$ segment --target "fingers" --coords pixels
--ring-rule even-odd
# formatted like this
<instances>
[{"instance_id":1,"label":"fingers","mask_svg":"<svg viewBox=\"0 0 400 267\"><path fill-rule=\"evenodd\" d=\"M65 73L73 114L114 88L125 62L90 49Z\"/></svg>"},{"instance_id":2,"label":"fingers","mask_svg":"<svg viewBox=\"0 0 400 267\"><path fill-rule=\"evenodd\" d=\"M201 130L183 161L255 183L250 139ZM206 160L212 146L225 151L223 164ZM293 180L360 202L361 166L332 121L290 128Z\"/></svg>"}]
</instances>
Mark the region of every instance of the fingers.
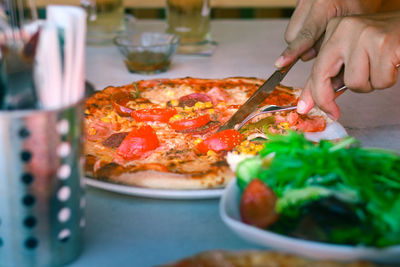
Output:
<instances>
[{"instance_id":1,"label":"fingers","mask_svg":"<svg viewBox=\"0 0 400 267\"><path fill-rule=\"evenodd\" d=\"M333 119L339 119L340 111L335 101L336 96L333 88L337 88L339 83L343 82L350 89L357 92L369 92L375 89L384 89L392 86L397 82L399 74L400 52L400 20L399 13L394 13L393 17L386 15L372 15L337 17L330 20L326 28L320 51L314 63L311 74L301 95L297 107L297 111L303 114L308 112L315 105ZM305 60L316 54L315 45L311 49L302 55ZM297 37L285 52L290 55L290 50L296 42ZM338 76L344 66L343 77Z\"/></svg>"},{"instance_id":2,"label":"fingers","mask_svg":"<svg viewBox=\"0 0 400 267\"><path fill-rule=\"evenodd\" d=\"M317 52L315 48L313 47L307 51L301 56L301 60L304 61L308 61L316 57L317 56Z\"/></svg>"},{"instance_id":3,"label":"fingers","mask_svg":"<svg viewBox=\"0 0 400 267\"><path fill-rule=\"evenodd\" d=\"M371 72L370 80L371 86L373 89L377 89L379 90L391 87L396 84L399 75L398 69L395 64L390 63L390 61L386 60L386 61L382 58L380 58L377 63L372 63L370 72Z\"/></svg>"},{"instance_id":4,"label":"fingers","mask_svg":"<svg viewBox=\"0 0 400 267\"><path fill-rule=\"evenodd\" d=\"M310 90L310 86L307 86L306 84L306 86L303 90L299 98L300 99L297 104L297 112L301 114L306 114L313 108L314 104L313 97L312 99L312 94Z\"/></svg>"},{"instance_id":5,"label":"fingers","mask_svg":"<svg viewBox=\"0 0 400 267\"><path fill-rule=\"evenodd\" d=\"M346 48L349 52L345 60L346 71L344 80L347 87L356 92L368 93L376 89L382 89L391 87L397 82L398 76L398 71L395 66L399 59L394 52L400 45L400 40L397 27L391 22L384 22L380 19L376 20L369 18L362 19L358 18L348 18L347 28L351 28L350 32L353 37L348 39L347 47ZM397 29L395 34L389 32L391 26Z\"/></svg>"},{"instance_id":6,"label":"fingers","mask_svg":"<svg viewBox=\"0 0 400 267\"><path fill-rule=\"evenodd\" d=\"M344 82L348 88L356 92L369 92L373 90L369 79L370 75L370 60L368 52L363 46L359 45L349 50L352 51L346 56L345 63Z\"/></svg>"},{"instance_id":7,"label":"fingers","mask_svg":"<svg viewBox=\"0 0 400 267\"><path fill-rule=\"evenodd\" d=\"M399 59L395 53L380 53L380 51L396 51L396 49L400 49L400 40L395 36L384 36L380 33L375 33L376 42L382 45L378 49L370 44L368 44L368 52L371 54L370 79L373 89L383 89L388 88L392 86L397 82L398 76L398 70L396 67L396 63L398 63Z\"/></svg>"},{"instance_id":8,"label":"fingers","mask_svg":"<svg viewBox=\"0 0 400 267\"><path fill-rule=\"evenodd\" d=\"M278 68L284 67L290 64L300 57L305 61L315 57L319 49L314 45L322 35L327 25L329 20L337 16L349 15L354 14L371 13L375 12L380 5L382 1L370 0L347 1L341 0L298 0L297 5L285 33L285 39L288 44L288 47L276 61L274 65Z\"/></svg>"},{"instance_id":9,"label":"fingers","mask_svg":"<svg viewBox=\"0 0 400 267\"><path fill-rule=\"evenodd\" d=\"M312 80L308 80L308 81L299 98L299 100L297 106L297 112L301 114L306 114L314 107L315 101L314 103L314 98L317 98L316 93L312 91L314 88L312 84ZM328 107L324 110L327 114L328 116L334 120L337 120L340 116L340 112L339 108L334 101L335 98L339 95L345 91L342 91L338 93L334 93L333 96L323 96L321 97L325 100L329 100L331 101L326 101L326 104L323 104Z\"/></svg>"},{"instance_id":10,"label":"fingers","mask_svg":"<svg viewBox=\"0 0 400 267\"><path fill-rule=\"evenodd\" d=\"M298 106L299 113L307 113L313 105L313 102L322 110L328 114L328 116L335 120L339 118L340 114L340 110L335 102L335 94L331 79L339 74L343 65L343 59L340 42L330 38L332 34L327 32L328 36L325 36L331 41L327 43L324 43L318 56L313 66L311 75L300 98L300 101L304 102L306 108L303 110Z\"/></svg>"},{"instance_id":11,"label":"fingers","mask_svg":"<svg viewBox=\"0 0 400 267\"><path fill-rule=\"evenodd\" d=\"M308 90L310 90L313 99L316 105L323 111L332 119L335 120L339 119L340 115L340 110L338 106L335 101L335 96L334 89L329 81L324 81L326 82L321 83L321 81L315 82L311 80Z\"/></svg>"},{"instance_id":12,"label":"fingers","mask_svg":"<svg viewBox=\"0 0 400 267\"><path fill-rule=\"evenodd\" d=\"M312 1L299 0L296 6L296 8L291 17L285 33L285 39L287 43L291 43L296 37L301 29L310 11L312 5Z\"/></svg>"},{"instance_id":13,"label":"fingers","mask_svg":"<svg viewBox=\"0 0 400 267\"><path fill-rule=\"evenodd\" d=\"M281 68L286 66L293 62L309 49L312 48L315 43L319 38L322 33L320 28L314 24L310 24L306 26L308 27L303 27L299 33L294 41L290 43L275 63L276 68Z\"/></svg>"},{"instance_id":14,"label":"fingers","mask_svg":"<svg viewBox=\"0 0 400 267\"><path fill-rule=\"evenodd\" d=\"M344 66L343 80L347 87L352 90L358 92L369 92L375 89L380 89L387 88L395 84L398 78L398 70L395 65L400 59L395 52L400 46L400 38L398 34L388 34L388 26L380 21L376 22L370 19L364 19L358 17L350 17L336 18L330 21L327 27L324 40L317 58L313 66L311 75L300 98L298 109L298 113L307 113L314 104L334 119L338 119L340 115L340 111L335 101L335 96L333 88L338 86L337 82L333 78L341 73L341 68ZM398 28L394 27L395 33L399 32Z\"/></svg>"},{"instance_id":15,"label":"fingers","mask_svg":"<svg viewBox=\"0 0 400 267\"><path fill-rule=\"evenodd\" d=\"M302 61L308 61L316 57L320 49L323 39L323 35L322 35L319 40L315 43L313 47L304 53L301 57Z\"/></svg>"},{"instance_id":16,"label":"fingers","mask_svg":"<svg viewBox=\"0 0 400 267\"><path fill-rule=\"evenodd\" d=\"M288 46L275 63L276 68L281 68L286 66L295 61L299 57L312 48L320 38L325 30L328 20L330 16L328 15L329 11L325 12L321 12L321 10L327 10L326 1L314 1L311 6L306 6L305 4L299 9L294 19L294 21L289 24L286 34L286 39L289 44ZM315 56L316 52L311 50L305 58L307 59ZM304 20L304 15L308 10L308 12ZM293 23L299 23L296 25ZM297 25L303 25L300 27ZM304 22L300 24L303 20Z\"/></svg>"}]
</instances>

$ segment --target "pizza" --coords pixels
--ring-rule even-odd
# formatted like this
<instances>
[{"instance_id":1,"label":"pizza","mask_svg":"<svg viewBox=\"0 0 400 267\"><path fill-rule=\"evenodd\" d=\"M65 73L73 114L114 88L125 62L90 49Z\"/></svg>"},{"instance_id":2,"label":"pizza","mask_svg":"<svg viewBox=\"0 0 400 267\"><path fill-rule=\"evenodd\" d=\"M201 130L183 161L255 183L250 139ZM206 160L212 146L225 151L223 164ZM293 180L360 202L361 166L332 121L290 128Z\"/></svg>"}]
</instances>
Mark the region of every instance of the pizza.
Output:
<instances>
[{"instance_id":1,"label":"pizza","mask_svg":"<svg viewBox=\"0 0 400 267\"><path fill-rule=\"evenodd\" d=\"M234 77L236 78L214 79L185 78L142 80L123 86L110 86L87 99L85 109L85 151L86 161L85 172L88 177L132 186L162 189L183 189L181 190L220 188L225 186L234 176L226 160L226 156L229 151L240 153L255 153L262 148L261 140L266 138L267 133L281 134L288 130L305 131L323 131L327 122L327 117L322 114L300 115L294 111L269 114L257 117L239 131L233 129L217 132L218 128L231 117L264 81L256 78ZM277 86L263 104L287 105L296 103L299 90L284 86Z\"/></svg>"},{"instance_id":2,"label":"pizza","mask_svg":"<svg viewBox=\"0 0 400 267\"><path fill-rule=\"evenodd\" d=\"M298 256L280 252L256 250L248 251L224 251L206 251L173 263L162 265L162 267L225 267L229 266L234 267L294 267L292 266L301 267L311 267L315 266L322 267L373 267L378 265L364 261L357 261L344 263L330 260L316 260L308 259Z\"/></svg>"}]
</instances>

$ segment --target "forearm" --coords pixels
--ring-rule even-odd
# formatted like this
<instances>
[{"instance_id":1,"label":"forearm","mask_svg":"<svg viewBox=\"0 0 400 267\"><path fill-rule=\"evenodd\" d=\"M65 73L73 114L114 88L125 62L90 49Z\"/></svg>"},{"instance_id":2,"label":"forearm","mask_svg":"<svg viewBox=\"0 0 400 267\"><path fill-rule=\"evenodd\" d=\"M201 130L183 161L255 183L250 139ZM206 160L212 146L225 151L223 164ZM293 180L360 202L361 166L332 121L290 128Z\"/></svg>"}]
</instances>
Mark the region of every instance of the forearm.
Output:
<instances>
[{"instance_id":1,"label":"forearm","mask_svg":"<svg viewBox=\"0 0 400 267\"><path fill-rule=\"evenodd\" d=\"M400 10L400 1L398 0L383 0L382 3L381 7L379 9L380 12L391 11Z\"/></svg>"}]
</instances>

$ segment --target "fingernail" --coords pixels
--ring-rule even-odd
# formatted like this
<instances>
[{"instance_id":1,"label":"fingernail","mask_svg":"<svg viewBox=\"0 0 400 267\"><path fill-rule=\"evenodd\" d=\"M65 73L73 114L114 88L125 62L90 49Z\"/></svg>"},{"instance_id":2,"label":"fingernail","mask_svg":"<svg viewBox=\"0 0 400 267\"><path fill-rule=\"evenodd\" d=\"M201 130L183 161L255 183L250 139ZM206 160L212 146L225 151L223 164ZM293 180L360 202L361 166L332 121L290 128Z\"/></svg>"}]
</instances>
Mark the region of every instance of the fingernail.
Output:
<instances>
[{"instance_id":1,"label":"fingernail","mask_svg":"<svg viewBox=\"0 0 400 267\"><path fill-rule=\"evenodd\" d=\"M301 114L305 113L306 109L306 104L303 100L299 100L301 101L298 101L297 108L297 112Z\"/></svg>"},{"instance_id":2,"label":"fingernail","mask_svg":"<svg viewBox=\"0 0 400 267\"><path fill-rule=\"evenodd\" d=\"M283 66L284 62L284 57L282 56L280 56L275 62L274 64L276 68L282 68L284 65Z\"/></svg>"}]
</instances>

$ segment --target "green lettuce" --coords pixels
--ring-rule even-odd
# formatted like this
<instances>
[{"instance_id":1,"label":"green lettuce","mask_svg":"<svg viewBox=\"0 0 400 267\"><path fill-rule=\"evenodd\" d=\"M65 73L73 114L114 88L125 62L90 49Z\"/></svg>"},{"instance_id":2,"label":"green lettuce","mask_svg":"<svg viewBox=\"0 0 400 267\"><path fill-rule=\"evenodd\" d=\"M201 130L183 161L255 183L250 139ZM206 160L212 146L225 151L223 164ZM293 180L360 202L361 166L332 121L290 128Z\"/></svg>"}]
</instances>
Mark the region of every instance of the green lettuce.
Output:
<instances>
[{"instance_id":1,"label":"green lettuce","mask_svg":"<svg viewBox=\"0 0 400 267\"><path fill-rule=\"evenodd\" d=\"M366 232L360 231L353 226L345 229L332 229L330 239L334 242L346 242L344 236L351 236L358 239L360 244L382 247L400 243L400 155L394 151L372 148L362 148L356 139L349 137L337 142L323 140L316 144L306 139L303 134L292 132L285 136L270 136L259 156L247 159L238 166L237 174L239 187L243 189L252 179L258 178L265 182L275 193L278 198L276 209L282 217L292 219L303 214L306 207L311 203L327 198L334 198L351 207L361 224L358 228L370 229Z\"/></svg>"}]
</instances>

